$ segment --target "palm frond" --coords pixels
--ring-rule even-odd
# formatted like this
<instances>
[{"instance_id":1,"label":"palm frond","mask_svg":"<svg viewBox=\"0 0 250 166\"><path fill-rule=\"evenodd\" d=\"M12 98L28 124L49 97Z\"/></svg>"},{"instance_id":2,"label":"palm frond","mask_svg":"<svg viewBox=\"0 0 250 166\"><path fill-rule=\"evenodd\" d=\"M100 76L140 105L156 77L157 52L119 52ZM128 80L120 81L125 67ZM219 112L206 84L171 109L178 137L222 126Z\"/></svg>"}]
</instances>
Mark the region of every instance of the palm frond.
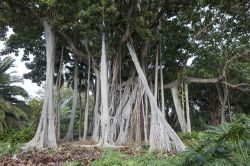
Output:
<instances>
[{"instance_id":1,"label":"palm frond","mask_svg":"<svg viewBox=\"0 0 250 166\"><path fill-rule=\"evenodd\" d=\"M4 73L9 69L15 65L13 64L15 60L11 57L7 56L9 57L6 57L2 60L0 62L0 75Z\"/></svg>"}]
</instances>

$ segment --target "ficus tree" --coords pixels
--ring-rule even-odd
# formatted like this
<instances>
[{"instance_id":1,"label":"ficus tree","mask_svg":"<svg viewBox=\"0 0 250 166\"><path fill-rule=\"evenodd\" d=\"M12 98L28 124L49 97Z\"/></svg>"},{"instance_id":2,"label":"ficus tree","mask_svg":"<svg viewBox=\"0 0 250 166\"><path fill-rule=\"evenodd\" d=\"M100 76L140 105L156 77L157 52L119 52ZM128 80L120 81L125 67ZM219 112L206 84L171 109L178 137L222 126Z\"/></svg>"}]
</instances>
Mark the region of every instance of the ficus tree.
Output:
<instances>
[{"instance_id":1,"label":"ficus tree","mask_svg":"<svg viewBox=\"0 0 250 166\"><path fill-rule=\"evenodd\" d=\"M94 146L111 147L133 142L140 143L144 141L149 142L151 151L164 150L182 151L186 148L170 124L176 120L169 118L171 114L175 114L182 132L191 132L190 109L188 105L192 104L192 108L199 104L205 96L192 96L191 92L203 91L197 88L189 90L192 84L218 84L218 100L225 109L225 99L229 97L226 91L221 91L222 87L227 87L246 89L246 85L234 85L229 78L231 73L236 72L230 65L232 61L246 56L248 47L247 38L249 34L241 35L243 31L232 22L237 21L243 26L249 26L243 22L249 18L245 17L247 11L235 12L226 4L213 1L209 2L205 1L200 2L196 1L188 2L184 0L150 1L131 0L127 1L117 1L103 0L99 2L81 0L73 3L69 1L59 2L55 0L43 1L23 1L12 0L0 2L4 13L1 16L1 26L2 36L6 36L7 26L11 27L14 32L6 43L5 53L18 52L18 48L24 48L24 61L31 53L35 57L33 62L26 65L33 70L26 76L39 83L45 81L46 91L40 121L36 134L26 147L45 147L57 145L55 120L60 123L58 111L61 110L57 107L56 119L54 115L55 109L53 87L55 82L60 83L59 79L63 73L60 66L74 62L74 72L65 79L69 81L72 80L74 92L71 121L66 139L72 139L78 93L81 92L81 75L85 72L86 87L85 114L83 130L79 127L85 139L91 138L97 142ZM88 110L88 93L93 91L94 105L92 110ZM187 62L191 57L195 57L192 66L187 66ZM249 3L238 2L236 8L241 8ZM91 125L92 129L90 133L87 132ZM239 77L238 83L242 83ZM239 61L238 65L243 65ZM57 88L57 93L61 88Z\"/></svg>"}]
</instances>

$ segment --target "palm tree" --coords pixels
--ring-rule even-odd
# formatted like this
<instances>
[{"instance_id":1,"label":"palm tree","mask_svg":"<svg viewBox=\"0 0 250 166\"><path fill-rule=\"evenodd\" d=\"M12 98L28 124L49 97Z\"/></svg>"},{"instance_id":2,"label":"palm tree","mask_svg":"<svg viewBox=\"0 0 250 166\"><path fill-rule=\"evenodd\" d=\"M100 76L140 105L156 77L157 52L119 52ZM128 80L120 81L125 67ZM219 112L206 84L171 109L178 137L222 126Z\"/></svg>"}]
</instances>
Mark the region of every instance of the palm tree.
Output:
<instances>
[{"instance_id":1,"label":"palm tree","mask_svg":"<svg viewBox=\"0 0 250 166\"><path fill-rule=\"evenodd\" d=\"M5 128L7 128L14 125L16 127L21 127L22 125L21 120L25 119L26 117L26 113L21 109L26 105L25 102L20 98L28 98L28 94L22 87L12 84L22 82L22 78L13 75L14 72L9 72L7 71L13 67L14 67L14 59L10 57L6 57L1 60L0 61L0 133Z\"/></svg>"}]
</instances>

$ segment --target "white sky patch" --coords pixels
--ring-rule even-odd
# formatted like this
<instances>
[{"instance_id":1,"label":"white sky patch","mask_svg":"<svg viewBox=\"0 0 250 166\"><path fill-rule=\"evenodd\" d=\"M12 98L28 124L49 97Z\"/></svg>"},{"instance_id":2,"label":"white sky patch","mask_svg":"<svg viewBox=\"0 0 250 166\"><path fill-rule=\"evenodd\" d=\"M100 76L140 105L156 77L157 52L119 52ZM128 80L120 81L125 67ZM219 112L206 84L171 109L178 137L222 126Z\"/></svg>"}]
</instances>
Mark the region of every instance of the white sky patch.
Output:
<instances>
[{"instance_id":1,"label":"white sky patch","mask_svg":"<svg viewBox=\"0 0 250 166\"><path fill-rule=\"evenodd\" d=\"M8 71L10 72L14 71L15 73L14 75L18 76L22 78L24 74L29 72L30 70L27 69L24 62L21 61L23 55L23 51L21 49L18 56L16 56L13 54L7 55L15 59L14 66L15 64L15 67L11 67L13 68ZM42 90L42 87L37 86L37 84L36 83L32 83L32 81L28 79L23 79L23 83L16 83L15 85L21 86L22 87L29 93L30 97L39 97L39 93L38 95L37 92ZM0 41L0 49L1 51L4 47L4 41ZM12 29L9 29L9 33L8 31L7 36L8 38L13 33ZM30 57L31 59L33 58L31 57Z\"/></svg>"},{"instance_id":2,"label":"white sky patch","mask_svg":"<svg viewBox=\"0 0 250 166\"><path fill-rule=\"evenodd\" d=\"M187 62L187 66L191 66L193 61L196 57L194 56L190 58L189 58Z\"/></svg>"}]
</instances>

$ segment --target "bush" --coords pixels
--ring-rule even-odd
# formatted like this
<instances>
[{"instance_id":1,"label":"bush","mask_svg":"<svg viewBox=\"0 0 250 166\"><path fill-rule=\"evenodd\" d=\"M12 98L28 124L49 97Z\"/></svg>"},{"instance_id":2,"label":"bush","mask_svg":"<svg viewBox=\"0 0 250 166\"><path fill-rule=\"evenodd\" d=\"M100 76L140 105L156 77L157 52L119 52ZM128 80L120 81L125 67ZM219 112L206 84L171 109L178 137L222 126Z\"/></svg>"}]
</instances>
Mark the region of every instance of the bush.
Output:
<instances>
[{"instance_id":1,"label":"bush","mask_svg":"<svg viewBox=\"0 0 250 166\"><path fill-rule=\"evenodd\" d=\"M10 153L15 153L19 151L22 144L27 142L33 138L35 130L33 127L26 127L28 128L23 128L18 131L16 130L5 130L2 134L1 132L0 138L0 142L1 146L0 151L0 156L3 155Z\"/></svg>"},{"instance_id":2,"label":"bush","mask_svg":"<svg viewBox=\"0 0 250 166\"><path fill-rule=\"evenodd\" d=\"M27 128L23 128L19 130L7 130L3 132L0 136L0 141L3 142L8 142L12 144L23 143L24 143L28 141L34 136L35 129L32 127L25 127Z\"/></svg>"},{"instance_id":3,"label":"bush","mask_svg":"<svg viewBox=\"0 0 250 166\"><path fill-rule=\"evenodd\" d=\"M0 142L0 156L8 154L19 153L21 150L21 148L23 144L18 144L20 143L16 144L12 144L8 142Z\"/></svg>"},{"instance_id":4,"label":"bush","mask_svg":"<svg viewBox=\"0 0 250 166\"><path fill-rule=\"evenodd\" d=\"M184 153L185 165L229 165L227 166L234 165L240 166L246 165L250 163L250 118L245 115L240 115L233 119L232 123L225 123L221 125L214 127L210 127L210 129L205 131L203 135L200 138L198 144Z\"/></svg>"},{"instance_id":5,"label":"bush","mask_svg":"<svg viewBox=\"0 0 250 166\"><path fill-rule=\"evenodd\" d=\"M199 138L202 137L203 133L204 134L203 132L198 132L194 131L190 133L178 133L178 134L180 138L183 142L183 143L189 147L192 147L198 144L199 142Z\"/></svg>"}]
</instances>

